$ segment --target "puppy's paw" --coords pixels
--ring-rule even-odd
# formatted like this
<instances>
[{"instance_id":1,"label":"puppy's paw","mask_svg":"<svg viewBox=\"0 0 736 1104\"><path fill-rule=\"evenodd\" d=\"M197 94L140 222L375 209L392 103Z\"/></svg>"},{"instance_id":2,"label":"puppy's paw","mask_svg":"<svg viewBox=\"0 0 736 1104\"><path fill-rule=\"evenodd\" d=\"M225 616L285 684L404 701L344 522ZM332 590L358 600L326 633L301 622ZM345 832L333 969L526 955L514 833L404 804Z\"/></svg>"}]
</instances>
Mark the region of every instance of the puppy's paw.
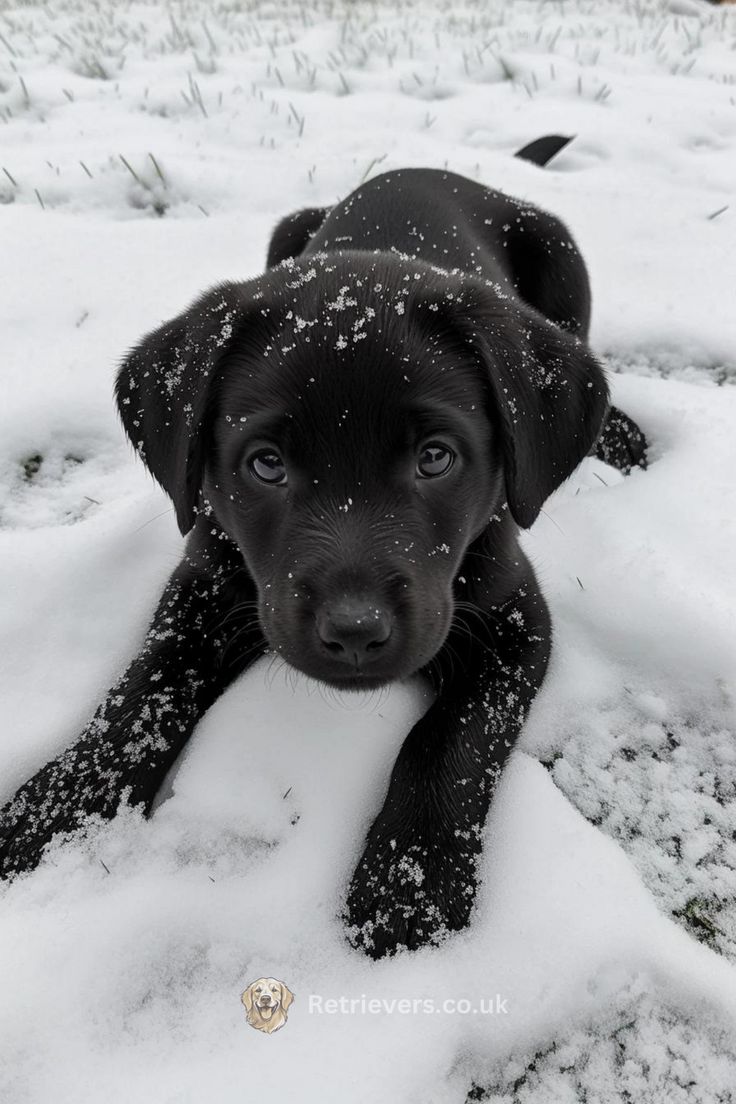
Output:
<instances>
[{"instance_id":1,"label":"puppy's paw","mask_svg":"<svg viewBox=\"0 0 736 1104\"><path fill-rule=\"evenodd\" d=\"M128 792L118 784L119 776L110 768L104 776L99 770L91 752L84 744L79 744L46 765L22 787L8 804L0 810L0 878L7 878L34 869L41 860L44 850L55 836L73 834L92 816L111 817Z\"/></svg>"},{"instance_id":2,"label":"puppy's paw","mask_svg":"<svg viewBox=\"0 0 736 1104\"><path fill-rule=\"evenodd\" d=\"M647 468L647 442L643 433L632 419L613 405L609 411L607 417L593 451L595 457L629 475L634 467Z\"/></svg>"},{"instance_id":3,"label":"puppy's paw","mask_svg":"<svg viewBox=\"0 0 736 1104\"><path fill-rule=\"evenodd\" d=\"M351 944L376 959L403 949L413 949L442 942L449 933L465 927L474 902L478 848L458 839L433 840L423 834L396 836L375 833L375 825L364 854L353 876L343 916Z\"/></svg>"}]
</instances>

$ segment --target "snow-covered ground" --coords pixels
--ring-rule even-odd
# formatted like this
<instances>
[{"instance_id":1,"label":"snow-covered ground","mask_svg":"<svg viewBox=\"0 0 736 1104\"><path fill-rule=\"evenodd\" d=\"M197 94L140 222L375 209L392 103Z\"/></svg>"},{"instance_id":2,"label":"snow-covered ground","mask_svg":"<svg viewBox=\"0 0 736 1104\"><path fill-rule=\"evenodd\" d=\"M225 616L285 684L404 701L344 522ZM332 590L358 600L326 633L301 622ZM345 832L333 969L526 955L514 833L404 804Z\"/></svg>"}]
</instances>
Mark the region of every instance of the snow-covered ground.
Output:
<instances>
[{"instance_id":1,"label":"snow-covered ground","mask_svg":"<svg viewBox=\"0 0 736 1104\"><path fill-rule=\"evenodd\" d=\"M0 889L0 1099L11 1104L234 1102L255 1098L422 1104L433 1102L729 1101L736 1081L736 240L736 9L686 0L487 0L367 2L47 0L39 6L0 0L0 802L77 733L141 639L156 596L182 550L172 511L125 443L112 406L111 379L123 350L213 282L261 271L270 227L290 209L335 201L371 174L403 165L445 166L545 206L567 220L589 263L594 291L593 345L611 369L614 398L648 433L651 467L628 478L589 460L548 504L526 540L557 624L554 664L491 812L478 909L470 929L440 948L372 964L350 949L334 916L402 737L424 706L421 685L337 703L314 686L256 667L206 716L152 821L130 812L49 856L38 871ZM239 993L259 975L280 977L296 995L286 1027L270 1038L247 1027ZM310 1010L310 997L492 1002L494 1011L326 1014ZM546 171L512 159L514 149L550 131L578 137Z\"/></svg>"}]
</instances>

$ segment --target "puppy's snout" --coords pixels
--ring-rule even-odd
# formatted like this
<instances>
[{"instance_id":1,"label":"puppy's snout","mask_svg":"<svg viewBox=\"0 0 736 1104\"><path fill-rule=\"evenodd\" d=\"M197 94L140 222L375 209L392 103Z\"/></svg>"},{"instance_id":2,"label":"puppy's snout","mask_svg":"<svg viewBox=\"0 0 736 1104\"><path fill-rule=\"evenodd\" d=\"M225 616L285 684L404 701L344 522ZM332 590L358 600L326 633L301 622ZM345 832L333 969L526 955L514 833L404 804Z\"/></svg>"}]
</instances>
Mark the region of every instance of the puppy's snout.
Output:
<instances>
[{"instance_id":1,"label":"puppy's snout","mask_svg":"<svg viewBox=\"0 0 736 1104\"><path fill-rule=\"evenodd\" d=\"M389 640L392 630L392 619L389 613L374 602L357 597L345 597L322 608L316 615L317 632L326 649L337 658L358 667L373 657Z\"/></svg>"}]
</instances>

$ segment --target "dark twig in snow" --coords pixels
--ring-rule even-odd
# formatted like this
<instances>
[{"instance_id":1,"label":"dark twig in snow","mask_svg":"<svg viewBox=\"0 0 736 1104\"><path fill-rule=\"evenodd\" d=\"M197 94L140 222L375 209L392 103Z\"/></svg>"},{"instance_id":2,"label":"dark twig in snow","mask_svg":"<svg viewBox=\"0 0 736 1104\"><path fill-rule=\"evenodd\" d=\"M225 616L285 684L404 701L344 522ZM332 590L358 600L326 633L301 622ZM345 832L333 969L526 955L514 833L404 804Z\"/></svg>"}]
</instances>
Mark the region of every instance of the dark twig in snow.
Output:
<instances>
[{"instance_id":1,"label":"dark twig in snow","mask_svg":"<svg viewBox=\"0 0 736 1104\"><path fill-rule=\"evenodd\" d=\"M127 160L122 154L118 154L119 158L123 164L128 170L137 182L143 186L143 182L141 179Z\"/></svg>"}]
</instances>

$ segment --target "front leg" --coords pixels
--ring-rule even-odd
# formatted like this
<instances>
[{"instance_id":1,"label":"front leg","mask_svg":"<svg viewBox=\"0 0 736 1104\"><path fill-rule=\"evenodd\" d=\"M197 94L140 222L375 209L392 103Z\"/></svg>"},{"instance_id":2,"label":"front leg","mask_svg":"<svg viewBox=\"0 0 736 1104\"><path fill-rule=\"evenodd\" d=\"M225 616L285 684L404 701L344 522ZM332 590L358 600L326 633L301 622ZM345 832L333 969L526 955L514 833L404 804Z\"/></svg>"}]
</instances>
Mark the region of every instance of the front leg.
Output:
<instances>
[{"instance_id":1,"label":"front leg","mask_svg":"<svg viewBox=\"0 0 736 1104\"><path fill-rule=\"evenodd\" d=\"M549 656L550 634L547 607L530 569L516 592L497 609L460 604L449 639L439 655L439 692L435 703L410 732L397 758L383 808L370 830L365 850L351 882L345 916L352 943L377 958L403 947L414 948L441 940L449 932L466 926L474 900L483 829L495 787L545 673Z\"/></svg>"},{"instance_id":2,"label":"front leg","mask_svg":"<svg viewBox=\"0 0 736 1104\"><path fill-rule=\"evenodd\" d=\"M236 675L263 651L265 646L257 620L254 588L237 554L223 552L220 544L216 559L205 568L202 556L185 557L166 585L141 651L105 699L76 743L36 773L0 812L0 874L6 876L36 867L44 848L56 833L74 831L93 813L110 819L124 800L148 812L165 775L184 746L198 720Z\"/></svg>"}]
</instances>

